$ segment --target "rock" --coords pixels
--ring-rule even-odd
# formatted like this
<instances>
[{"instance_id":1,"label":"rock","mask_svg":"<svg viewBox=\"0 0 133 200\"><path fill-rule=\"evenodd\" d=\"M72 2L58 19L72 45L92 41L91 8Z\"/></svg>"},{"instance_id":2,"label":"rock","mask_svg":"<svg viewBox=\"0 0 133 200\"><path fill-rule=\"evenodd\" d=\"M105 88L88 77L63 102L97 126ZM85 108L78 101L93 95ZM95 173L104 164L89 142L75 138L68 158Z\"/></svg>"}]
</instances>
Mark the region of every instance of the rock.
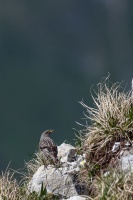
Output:
<instances>
[{"instance_id":1,"label":"rock","mask_svg":"<svg viewBox=\"0 0 133 200\"><path fill-rule=\"evenodd\" d=\"M103 176L106 177L110 174L110 171L106 171L108 172L105 172Z\"/></svg>"},{"instance_id":2,"label":"rock","mask_svg":"<svg viewBox=\"0 0 133 200\"><path fill-rule=\"evenodd\" d=\"M127 142L125 144L126 148L127 147L131 146L131 143Z\"/></svg>"},{"instance_id":3,"label":"rock","mask_svg":"<svg viewBox=\"0 0 133 200\"><path fill-rule=\"evenodd\" d=\"M132 148L129 150L124 151L121 157L120 158L120 167L122 170L122 171L126 172L133 171L133 148Z\"/></svg>"},{"instance_id":4,"label":"rock","mask_svg":"<svg viewBox=\"0 0 133 200\"><path fill-rule=\"evenodd\" d=\"M68 199L65 200L87 200L88 198L87 197L77 196L72 196L74 197L71 197ZM61 199L64 200L66 199Z\"/></svg>"},{"instance_id":5,"label":"rock","mask_svg":"<svg viewBox=\"0 0 133 200\"><path fill-rule=\"evenodd\" d=\"M73 161L73 158L76 152L76 148L69 144L63 143L59 146L58 147L58 158L59 158L61 162L69 162Z\"/></svg>"},{"instance_id":6,"label":"rock","mask_svg":"<svg viewBox=\"0 0 133 200\"><path fill-rule=\"evenodd\" d=\"M115 153L120 147L120 142L115 142L115 143L112 148L112 152Z\"/></svg>"},{"instance_id":7,"label":"rock","mask_svg":"<svg viewBox=\"0 0 133 200\"><path fill-rule=\"evenodd\" d=\"M77 177L78 172L80 171L80 167L83 167L85 163L85 158L81 155L76 155L76 148L69 144L64 143L59 146L58 147L58 155L60 162L60 166L59 168L51 165L46 166L48 167L43 166L39 167L35 174L33 176L31 180L28 185L28 190L31 194L34 191L38 193L40 193L41 187L43 182L43 186L46 187L48 193L52 193L59 196L68 198L71 197L71 199L78 195L84 195L88 194L88 191L85 184L79 182L76 177Z\"/></svg>"},{"instance_id":8,"label":"rock","mask_svg":"<svg viewBox=\"0 0 133 200\"><path fill-rule=\"evenodd\" d=\"M46 169L44 166L41 166L33 176L32 180L29 182L28 187L28 191L32 193L34 191L38 193L40 193L41 187L43 182L44 187L46 187L48 193L52 193L56 195L60 195L63 197L68 197L79 195L85 194L84 195L88 194L88 192L84 184L77 184L76 177L75 179L75 175L79 170L79 168L77 166L75 169L75 167L71 165L67 167L56 168L52 166L48 166Z\"/></svg>"}]
</instances>

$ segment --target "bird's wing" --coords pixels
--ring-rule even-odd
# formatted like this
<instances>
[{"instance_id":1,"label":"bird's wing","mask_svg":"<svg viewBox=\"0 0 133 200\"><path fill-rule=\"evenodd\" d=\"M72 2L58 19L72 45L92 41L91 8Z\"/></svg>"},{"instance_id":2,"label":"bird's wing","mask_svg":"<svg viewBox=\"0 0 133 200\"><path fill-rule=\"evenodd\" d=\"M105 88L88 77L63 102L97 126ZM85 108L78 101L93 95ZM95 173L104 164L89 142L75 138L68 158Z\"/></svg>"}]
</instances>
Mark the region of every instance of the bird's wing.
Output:
<instances>
[{"instance_id":1,"label":"bird's wing","mask_svg":"<svg viewBox=\"0 0 133 200\"><path fill-rule=\"evenodd\" d=\"M48 154L46 155L51 155L53 157L57 157L58 152L57 147L57 146L51 138L47 137L48 138L44 138L44 139L40 141L39 146L39 148L43 151L45 155Z\"/></svg>"},{"instance_id":2,"label":"bird's wing","mask_svg":"<svg viewBox=\"0 0 133 200\"><path fill-rule=\"evenodd\" d=\"M57 147L57 146L51 138L48 137L44 138L44 139L40 141L39 146L41 149L46 148L53 147Z\"/></svg>"}]
</instances>

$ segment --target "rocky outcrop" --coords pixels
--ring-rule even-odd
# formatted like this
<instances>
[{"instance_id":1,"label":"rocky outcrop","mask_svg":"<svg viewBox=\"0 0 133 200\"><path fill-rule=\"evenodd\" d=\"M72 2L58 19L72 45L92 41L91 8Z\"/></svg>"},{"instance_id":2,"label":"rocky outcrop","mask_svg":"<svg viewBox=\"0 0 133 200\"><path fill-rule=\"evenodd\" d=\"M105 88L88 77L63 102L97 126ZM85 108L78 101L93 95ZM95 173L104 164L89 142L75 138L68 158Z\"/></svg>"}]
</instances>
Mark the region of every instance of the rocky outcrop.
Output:
<instances>
[{"instance_id":1,"label":"rocky outcrop","mask_svg":"<svg viewBox=\"0 0 133 200\"><path fill-rule=\"evenodd\" d=\"M84 160L84 157L80 155L76 155L76 149L72 146L64 143L58 147L60 161L61 163L59 167L57 167L52 165L46 166L48 167L43 166L39 167L35 174L33 176L31 181L29 182L28 187L28 191L31 192L36 191L34 192L40 193L41 187L43 182L43 186L46 187L48 193L52 193L56 195L58 194L59 195L63 198L68 198L70 197L74 199L73 195L74 196L81 195L87 195L88 191L84 183L79 183L77 180L77 175Z\"/></svg>"}]
</instances>

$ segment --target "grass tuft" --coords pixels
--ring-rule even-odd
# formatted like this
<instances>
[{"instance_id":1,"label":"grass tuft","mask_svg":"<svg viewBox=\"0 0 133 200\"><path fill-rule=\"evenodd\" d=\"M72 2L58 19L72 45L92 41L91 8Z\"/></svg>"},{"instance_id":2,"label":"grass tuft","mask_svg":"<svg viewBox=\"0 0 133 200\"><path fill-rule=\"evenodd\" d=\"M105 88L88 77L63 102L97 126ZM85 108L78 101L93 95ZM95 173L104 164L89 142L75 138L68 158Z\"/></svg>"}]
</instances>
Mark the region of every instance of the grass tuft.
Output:
<instances>
[{"instance_id":1,"label":"grass tuft","mask_svg":"<svg viewBox=\"0 0 133 200\"><path fill-rule=\"evenodd\" d=\"M93 198L95 200L131 200L133 199L133 184L132 186L133 178L133 173L124 174L114 171L110 172L106 177L102 176L100 177L98 176L97 175L96 180L94 184L95 192Z\"/></svg>"},{"instance_id":2,"label":"grass tuft","mask_svg":"<svg viewBox=\"0 0 133 200\"><path fill-rule=\"evenodd\" d=\"M9 171L6 171L4 174L3 172L0 178L0 199L4 200L8 200L6 199L11 200L22 199L22 196L20 194L20 188L16 180L15 178L14 180L14 171L13 173ZM19 199L18 197L19 195Z\"/></svg>"},{"instance_id":3,"label":"grass tuft","mask_svg":"<svg viewBox=\"0 0 133 200\"><path fill-rule=\"evenodd\" d=\"M91 122L91 125L86 125L84 130L82 132L86 132L84 139L83 146L84 150L87 155L87 159L89 166L92 165L92 169L93 171L94 165L98 166L98 172L102 167L106 168L109 162L112 157L111 149L115 142L121 142L121 147L126 142L130 143L133 137L133 99L131 96L131 91L125 93L122 91L121 84L116 83L112 85L109 81L109 78L107 78L102 82L97 85L97 91L93 90L94 94L92 98L94 102L94 109L88 106L82 101L80 102L82 106L86 108L85 119Z\"/></svg>"},{"instance_id":4,"label":"grass tuft","mask_svg":"<svg viewBox=\"0 0 133 200\"><path fill-rule=\"evenodd\" d=\"M91 90L92 100L93 98L94 108L88 106L82 101L79 103L87 110L84 114L86 122L82 130L78 131L81 134L78 134L78 144L80 144L80 148L86 156L86 164L84 168L80 172L78 177L80 181L84 182L88 187L89 191L89 199L100 200L118 200L116 199L125 200L129 200L133 199L133 188L132 184L133 180L133 171L125 174L120 170L118 161L119 159L120 151L125 149L127 141L129 144L128 150L132 147L133 135L133 100L132 91L126 92L122 89L121 84L117 83L114 84L110 82L108 77L101 82L97 86L97 90ZM120 142L120 148L116 152L112 152L112 148L115 142ZM79 148L79 145L76 147Z\"/></svg>"}]
</instances>

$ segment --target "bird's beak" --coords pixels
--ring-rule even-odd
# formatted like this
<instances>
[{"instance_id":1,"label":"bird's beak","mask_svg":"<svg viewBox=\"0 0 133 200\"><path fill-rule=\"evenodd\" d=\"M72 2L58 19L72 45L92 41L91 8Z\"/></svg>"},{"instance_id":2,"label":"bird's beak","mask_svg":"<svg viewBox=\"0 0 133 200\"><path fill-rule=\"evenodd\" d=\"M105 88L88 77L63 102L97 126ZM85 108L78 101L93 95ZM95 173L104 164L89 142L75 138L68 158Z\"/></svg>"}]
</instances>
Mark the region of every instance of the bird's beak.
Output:
<instances>
[{"instance_id":1,"label":"bird's beak","mask_svg":"<svg viewBox=\"0 0 133 200\"><path fill-rule=\"evenodd\" d=\"M50 134L51 133L55 130L50 130Z\"/></svg>"}]
</instances>

